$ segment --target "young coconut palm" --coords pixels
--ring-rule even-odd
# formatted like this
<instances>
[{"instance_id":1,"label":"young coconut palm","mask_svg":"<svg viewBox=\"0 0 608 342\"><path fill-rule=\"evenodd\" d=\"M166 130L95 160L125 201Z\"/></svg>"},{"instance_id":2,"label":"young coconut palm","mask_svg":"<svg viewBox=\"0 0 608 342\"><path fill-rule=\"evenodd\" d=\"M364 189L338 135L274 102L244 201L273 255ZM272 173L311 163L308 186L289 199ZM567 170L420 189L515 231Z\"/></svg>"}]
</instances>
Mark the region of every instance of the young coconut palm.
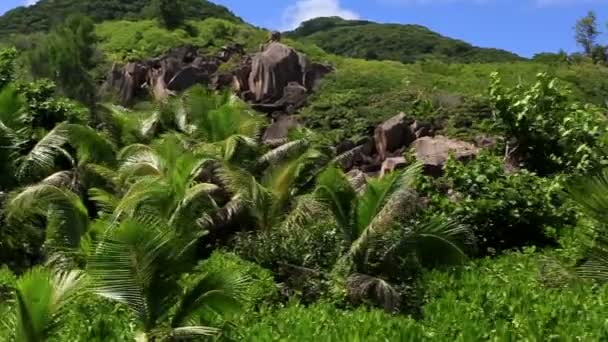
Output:
<instances>
[{"instance_id":1,"label":"young coconut palm","mask_svg":"<svg viewBox=\"0 0 608 342\"><path fill-rule=\"evenodd\" d=\"M201 86L195 86L188 90L181 98L172 100L159 104L159 109L143 122L141 132L144 137L153 138L169 131L180 132L184 137L183 141L188 142L188 148L203 156L231 162L232 158L250 156L257 150L257 142L264 120L262 116L256 114L243 102L235 96L227 92L217 94L210 91Z\"/></svg>"},{"instance_id":2,"label":"young coconut palm","mask_svg":"<svg viewBox=\"0 0 608 342\"><path fill-rule=\"evenodd\" d=\"M312 171L317 169L322 160L326 159L324 154L317 149L306 146L303 150L299 147L288 143L283 151L280 147L263 156L259 161L269 165L264 171L261 178L257 179L255 174L241 168L224 163L218 170L218 175L224 187L233 195L231 200L226 206L227 216L246 210L254 220L254 225L256 229L268 231L280 224L288 212L293 200L300 192L299 186L306 177L310 175Z\"/></svg>"},{"instance_id":3,"label":"young coconut palm","mask_svg":"<svg viewBox=\"0 0 608 342\"><path fill-rule=\"evenodd\" d=\"M13 327L15 341L26 342L40 342L47 341L62 325L62 316L69 310L69 306L75 297L84 287L83 274L79 271L59 272L44 267L38 266L29 270L17 280L14 299L15 303L15 314L8 319L8 324Z\"/></svg>"},{"instance_id":4,"label":"young coconut palm","mask_svg":"<svg viewBox=\"0 0 608 342\"><path fill-rule=\"evenodd\" d=\"M45 180L38 184L30 186L11 196L5 206L6 228L11 229L27 229L33 231L40 231L45 235L44 244L47 256L55 252L68 252L79 246L81 237L88 231L89 221L87 209L79 197L68 189L49 184ZM7 236L11 235L9 229Z\"/></svg>"},{"instance_id":5,"label":"young coconut palm","mask_svg":"<svg viewBox=\"0 0 608 342\"><path fill-rule=\"evenodd\" d=\"M245 280L232 274L218 273L201 274L191 286L185 286L180 280L183 275L193 270L196 260L193 255L195 246L192 240L178 234L176 229L166 224L164 220L152 217L126 219L116 224L106 222L107 230L104 238L93 250L87 264L87 268L96 292L102 296L125 304L134 313L137 320L139 332L136 340L143 341L161 340L167 338L184 338L215 334L219 332L218 328L209 327L204 320L210 313L221 314L238 307Z\"/></svg>"},{"instance_id":6,"label":"young coconut palm","mask_svg":"<svg viewBox=\"0 0 608 342\"><path fill-rule=\"evenodd\" d=\"M301 227L315 217L326 212L331 213L343 237L343 254L334 267L334 274L340 282L345 280L351 297L370 295L388 311L395 311L399 303L399 292L387 281L371 274L371 263L382 263L383 260L372 260L381 251L381 259L391 258L395 253L412 254L421 261L435 264L438 260L446 262L460 262L466 257L457 244L468 231L464 227L456 224L436 221L411 227L400 227L404 220L416 211L418 204L418 198L412 187L415 177L421 170L421 164L416 164L402 171L394 172L382 178L369 181L362 192L358 192L348 177L338 167L330 166L318 177L317 186L313 194L299 198L297 206L286 221L286 228ZM400 231L398 241L393 245L385 246L386 236Z\"/></svg>"},{"instance_id":7,"label":"young coconut palm","mask_svg":"<svg viewBox=\"0 0 608 342\"><path fill-rule=\"evenodd\" d=\"M182 232L194 232L199 230L196 226L196 220L207 215L209 211L217 210L217 205L214 198L220 188L216 185L199 181L199 174L204 161L187 151L177 135L166 135L151 146L138 144L129 146L122 150L119 155L121 162L117 173L114 177L116 182L126 189L123 195L117 197L108 192L97 189L92 190L93 198L109 213L113 214L115 219L136 216L141 213L152 211L167 219L174 226Z\"/></svg>"}]
</instances>

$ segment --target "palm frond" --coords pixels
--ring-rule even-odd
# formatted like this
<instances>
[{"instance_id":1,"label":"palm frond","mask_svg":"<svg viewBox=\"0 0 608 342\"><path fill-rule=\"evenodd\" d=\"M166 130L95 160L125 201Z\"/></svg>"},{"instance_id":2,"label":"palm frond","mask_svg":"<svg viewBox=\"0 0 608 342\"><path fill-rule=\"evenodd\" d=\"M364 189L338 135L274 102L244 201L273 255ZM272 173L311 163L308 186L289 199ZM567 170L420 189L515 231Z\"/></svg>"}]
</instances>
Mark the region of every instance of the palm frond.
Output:
<instances>
[{"instance_id":1,"label":"palm frond","mask_svg":"<svg viewBox=\"0 0 608 342\"><path fill-rule=\"evenodd\" d=\"M306 195L303 195L296 198L294 207L288 214L282 223L282 228L288 230L297 230L305 228L307 224L314 221L327 214L328 210L327 206L322 202L317 199L314 195L310 194Z\"/></svg>"},{"instance_id":2,"label":"palm frond","mask_svg":"<svg viewBox=\"0 0 608 342\"><path fill-rule=\"evenodd\" d=\"M371 241L378 236L387 231L402 219L413 213L417 209L418 203L418 196L411 188L401 188L392 193L384 205L374 217L370 223L364 228L353 242L350 247L346 257L351 258L356 258L362 255Z\"/></svg>"},{"instance_id":3,"label":"palm frond","mask_svg":"<svg viewBox=\"0 0 608 342\"><path fill-rule=\"evenodd\" d=\"M121 161L121 165L119 171L124 178L154 175L160 175L163 173L165 165L162 159L153 148L147 145L139 144L136 144L125 147L121 152L120 150L118 157Z\"/></svg>"},{"instance_id":4,"label":"palm frond","mask_svg":"<svg viewBox=\"0 0 608 342\"><path fill-rule=\"evenodd\" d=\"M602 282L608 281L608 239L604 236L598 236L587 256L583 263L577 268L576 272L580 277L592 279Z\"/></svg>"},{"instance_id":5,"label":"palm frond","mask_svg":"<svg viewBox=\"0 0 608 342\"><path fill-rule=\"evenodd\" d=\"M202 336L213 336L219 334L221 330L217 328L212 327L200 326L185 326L183 327L179 327L172 330L171 336L175 338L182 339L191 339L198 338Z\"/></svg>"},{"instance_id":6,"label":"palm frond","mask_svg":"<svg viewBox=\"0 0 608 342\"><path fill-rule=\"evenodd\" d=\"M90 162L100 164L113 165L115 162L115 156L116 152L114 146L109 139L95 130L87 126L72 124L68 124L67 129L69 133L69 141L72 146L76 148L78 161L82 164Z\"/></svg>"},{"instance_id":7,"label":"palm frond","mask_svg":"<svg viewBox=\"0 0 608 342\"><path fill-rule=\"evenodd\" d=\"M162 259L167 257L172 235L168 230L158 226L154 223L147 223L132 219L127 219L118 226L106 232L106 237L93 249L93 254L89 256L87 266L88 273L91 277L95 292L104 297L126 304L136 315L141 324L148 329L155 323L153 317L158 315L152 312L156 308L150 308L150 293L155 281L161 281L157 276L164 265ZM162 296L161 292L155 295Z\"/></svg>"},{"instance_id":8,"label":"palm frond","mask_svg":"<svg viewBox=\"0 0 608 342\"><path fill-rule=\"evenodd\" d=\"M347 282L347 286L349 297L357 302L363 302L370 301L374 304L383 307L386 312L393 313L398 312L401 301L401 295L390 283L380 278L364 274L356 273L348 277Z\"/></svg>"},{"instance_id":9,"label":"palm frond","mask_svg":"<svg viewBox=\"0 0 608 342\"><path fill-rule=\"evenodd\" d=\"M61 318L77 293L83 288L83 275L81 271L57 272L41 267L34 267L18 279L16 288L17 296L17 314L15 332L17 341L37 342L46 340L61 324Z\"/></svg>"},{"instance_id":10,"label":"palm frond","mask_svg":"<svg viewBox=\"0 0 608 342\"><path fill-rule=\"evenodd\" d=\"M358 236L353 234L354 213L357 195L354 188L351 185L346 175L335 166L329 166L318 178L317 183L317 187L315 191L315 196L331 210L336 221L343 233L347 244L352 243Z\"/></svg>"},{"instance_id":11,"label":"palm frond","mask_svg":"<svg viewBox=\"0 0 608 342\"><path fill-rule=\"evenodd\" d=\"M41 183L50 185L54 186L58 188L65 188L72 189L72 186L74 174L73 171L63 170L65 171L60 171L53 174L47 177L41 181Z\"/></svg>"},{"instance_id":12,"label":"palm frond","mask_svg":"<svg viewBox=\"0 0 608 342\"><path fill-rule=\"evenodd\" d=\"M175 328L186 324L194 315L203 313L200 311L209 311L221 315L239 308L248 279L224 272L215 272L201 275L193 282L194 284L186 289L175 309L171 322L171 326Z\"/></svg>"},{"instance_id":13,"label":"palm frond","mask_svg":"<svg viewBox=\"0 0 608 342\"><path fill-rule=\"evenodd\" d=\"M17 176L21 179L38 179L47 176L53 172L55 168L55 161L60 156L64 156L73 163L72 157L64 150L63 145L69 141L69 133L68 124L63 123L58 125L44 137L25 155L18 160L19 166L17 170Z\"/></svg>"},{"instance_id":14,"label":"palm frond","mask_svg":"<svg viewBox=\"0 0 608 342\"><path fill-rule=\"evenodd\" d=\"M120 198L113 194L109 192L102 189L96 188L92 188L88 190L89 199L93 201L96 205L97 209L102 213L108 214L112 214L118 206L120 202Z\"/></svg>"},{"instance_id":15,"label":"palm frond","mask_svg":"<svg viewBox=\"0 0 608 342\"><path fill-rule=\"evenodd\" d=\"M463 249L470 239L471 235L471 231L465 226L456 222L439 219L433 219L423 224L419 224L410 229L406 229L399 244L401 245L399 249L403 252L414 253L423 266L430 267L434 267L444 265L454 265L461 264L468 258Z\"/></svg>"},{"instance_id":16,"label":"palm frond","mask_svg":"<svg viewBox=\"0 0 608 342\"><path fill-rule=\"evenodd\" d=\"M212 196L220 189L216 184L201 183L193 186L187 190L183 199L181 200L171 216L169 223L181 230L181 226L194 223L197 218L205 216L205 214L213 210L217 210L217 205Z\"/></svg>"},{"instance_id":17,"label":"palm frond","mask_svg":"<svg viewBox=\"0 0 608 342\"><path fill-rule=\"evenodd\" d=\"M24 121L21 112L24 107L24 101L17 88L11 85L3 87L0 91L0 122L7 127L14 131L17 131L24 127Z\"/></svg>"},{"instance_id":18,"label":"palm frond","mask_svg":"<svg viewBox=\"0 0 608 342\"><path fill-rule=\"evenodd\" d=\"M582 208L586 213L599 222L603 223L608 222L608 168L591 177L580 178L571 183L567 190L571 198L575 200Z\"/></svg>"},{"instance_id":19,"label":"palm frond","mask_svg":"<svg viewBox=\"0 0 608 342\"><path fill-rule=\"evenodd\" d=\"M377 215L382 211L386 204L396 191L410 188L416 178L422 172L422 164L417 163L400 172L395 172L383 178L374 180L369 182L364 193L360 196L357 210L356 235L360 235L375 220ZM391 207L387 207L383 217L390 221L392 219L386 215L388 210L392 210ZM401 192L398 197L407 197L408 192ZM394 205L401 205L406 204L396 199Z\"/></svg>"},{"instance_id":20,"label":"palm frond","mask_svg":"<svg viewBox=\"0 0 608 342\"><path fill-rule=\"evenodd\" d=\"M274 164L282 162L286 159L295 155L300 154L309 146L309 142L305 139L301 139L299 140L292 141L284 144L271 150L259 158L259 163L263 165Z\"/></svg>"},{"instance_id":21,"label":"palm frond","mask_svg":"<svg viewBox=\"0 0 608 342\"><path fill-rule=\"evenodd\" d=\"M9 222L22 223L29 223L37 217L45 217L47 220L47 243L50 247L59 249L72 248L77 247L83 234L88 230L88 213L86 208L79 197L70 191L56 187L52 185L42 183L37 185L31 186L13 195L6 205L6 217Z\"/></svg>"}]
</instances>

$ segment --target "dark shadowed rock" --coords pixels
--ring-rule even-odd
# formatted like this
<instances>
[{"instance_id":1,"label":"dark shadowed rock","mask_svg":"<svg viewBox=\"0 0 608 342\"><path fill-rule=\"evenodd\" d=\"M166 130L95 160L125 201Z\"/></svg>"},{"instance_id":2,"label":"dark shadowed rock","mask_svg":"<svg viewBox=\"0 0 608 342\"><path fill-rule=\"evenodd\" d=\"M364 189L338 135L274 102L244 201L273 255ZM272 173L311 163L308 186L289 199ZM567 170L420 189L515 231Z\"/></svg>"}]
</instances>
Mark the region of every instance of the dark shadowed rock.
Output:
<instances>
[{"instance_id":1,"label":"dark shadowed rock","mask_svg":"<svg viewBox=\"0 0 608 342\"><path fill-rule=\"evenodd\" d=\"M290 130L299 126L298 118L295 116L281 116L273 123L267 128L263 136L263 140L266 142L271 142L286 139Z\"/></svg>"},{"instance_id":2,"label":"dark shadowed rock","mask_svg":"<svg viewBox=\"0 0 608 342\"><path fill-rule=\"evenodd\" d=\"M427 123L421 123L420 121L416 120L410 125L410 130L413 134L415 138L416 139L427 136L431 135L432 131L431 125Z\"/></svg>"},{"instance_id":3,"label":"dark shadowed rock","mask_svg":"<svg viewBox=\"0 0 608 342\"><path fill-rule=\"evenodd\" d=\"M209 83L208 75L203 72L199 67L189 66L182 69L175 74L167 84L168 89L172 91L183 91L191 87L196 84L201 83Z\"/></svg>"},{"instance_id":4,"label":"dark shadowed rock","mask_svg":"<svg viewBox=\"0 0 608 342\"><path fill-rule=\"evenodd\" d=\"M436 176L441 175L443 168L451 153L457 160L464 161L474 158L479 153L479 149L472 144L463 141L450 139L444 136L436 136L434 137L423 137L415 141L412 145L416 155L416 158L424 164L426 173Z\"/></svg>"},{"instance_id":5,"label":"dark shadowed rock","mask_svg":"<svg viewBox=\"0 0 608 342\"><path fill-rule=\"evenodd\" d=\"M296 82L291 82L283 89L283 97L276 104L283 106L288 114L292 114L296 109L302 107L306 101L308 96L308 92L305 87Z\"/></svg>"},{"instance_id":6,"label":"dark shadowed rock","mask_svg":"<svg viewBox=\"0 0 608 342\"><path fill-rule=\"evenodd\" d=\"M389 152L394 151L400 148L408 146L415 140L415 136L411 131L409 125L406 124L406 117L404 113L401 113L385 121L376 128L374 134L374 138L376 145L376 149L382 161L389 156Z\"/></svg>"}]
</instances>

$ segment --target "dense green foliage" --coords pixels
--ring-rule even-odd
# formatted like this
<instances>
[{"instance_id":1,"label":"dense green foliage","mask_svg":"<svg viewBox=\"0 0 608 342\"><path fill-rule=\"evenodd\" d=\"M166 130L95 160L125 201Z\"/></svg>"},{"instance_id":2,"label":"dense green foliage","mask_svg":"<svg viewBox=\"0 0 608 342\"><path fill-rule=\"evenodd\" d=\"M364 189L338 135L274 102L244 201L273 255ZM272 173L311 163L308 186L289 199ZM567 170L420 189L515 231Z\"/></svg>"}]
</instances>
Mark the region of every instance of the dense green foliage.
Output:
<instances>
[{"instance_id":1,"label":"dense green foliage","mask_svg":"<svg viewBox=\"0 0 608 342\"><path fill-rule=\"evenodd\" d=\"M419 185L425 193L430 193L428 213L432 215L445 215L474 228L478 249L477 253L481 255L492 254L505 250L527 246L543 246L555 244L555 229L565 229L574 223L574 218L561 197L561 188L557 180L541 178L525 170L514 172L508 172L500 158L484 153L474 160L466 164L452 160L448 161L443 176L437 179L426 177Z\"/></svg>"},{"instance_id":2,"label":"dense green foliage","mask_svg":"<svg viewBox=\"0 0 608 342\"><path fill-rule=\"evenodd\" d=\"M255 49L267 38L266 33L247 25L216 18L212 18L202 21L193 21L189 23L192 32L187 32L183 27L170 31L160 27L157 21L150 20L134 21L115 21L99 24L96 29L96 33L100 40L99 49L106 54L110 60L117 61L140 59L158 56L173 47L181 46L189 44L203 48L210 52L214 52L226 44L232 42L242 43L249 51Z\"/></svg>"},{"instance_id":3,"label":"dense green foliage","mask_svg":"<svg viewBox=\"0 0 608 342\"><path fill-rule=\"evenodd\" d=\"M18 7L8 12L0 18L0 34L5 35L15 33L22 34L49 30L71 14L78 14L91 17L96 22L121 19L140 19L148 15L146 10L149 4L149 0L101 0L97 1L83 0L42 0L28 7ZM241 21L226 8L204 0L184 0L186 18L193 19L203 19L212 17L226 19L232 21Z\"/></svg>"},{"instance_id":4,"label":"dense green foliage","mask_svg":"<svg viewBox=\"0 0 608 342\"><path fill-rule=\"evenodd\" d=\"M88 104L94 103L96 90L92 78L89 74L89 70L95 66L95 46L97 39L94 32L94 24L89 18L75 15L68 18L62 26L57 27L49 34L34 43L35 47L27 52L26 58L33 76L37 78L45 78L53 80L58 86L60 91L67 96Z\"/></svg>"},{"instance_id":5,"label":"dense green foliage","mask_svg":"<svg viewBox=\"0 0 608 342\"><path fill-rule=\"evenodd\" d=\"M522 60L522 58L514 54L503 50L475 47L462 41L444 37L424 27L416 25L382 24L367 21L355 20L346 20L336 17L313 19L302 23L300 27L293 31L288 33L289 37L301 39L314 43L328 52L347 57L360 58L371 60L391 60L406 63L430 59L449 62L466 63L509 62Z\"/></svg>"},{"instance_id":6,"label":"dense green foliage","mask_svg":"<svg viewBox=\"0 0 608 342\"><path fill-rule=\"evenodd\" d=\"M228 43L239 43L252 52L266 39L266 32L238 21L224 9L208 3L185 1L107 2L89 19L74 16L49 31L13 39L17 47L0 51L0 340L19 341L346 341L605 340L608 336L605 305L608 258L608 173L606 165L608 70L587 55L541 54L531 63L501 51L478 49L419 28L328 18L309 21L284 42L335 68L316 88L301 113L307 126L292 129L285 140L268 142L261 137L270 120L234 94L199 85L155 102L138 103L131 109L96 102L94 80L107 71L109 64L154 57L172 48L189 44L212 54ZM432 176L412 151L402 150L406 166L379 175L349 172L347 165L361 163L361 148L344 151L335 141L367 139L378 122L403 110L408 119L430 124L432 133L479 142L480 153L463 161L453 156ZM0 21L26 13L38 21L40 9L55 14L86 8L85 2L44 0L27 10L15 10ZM393 42L399 34L412 38L414 63L400 63L404 46ZM317 38L331 45L333 53L393 61L371 61L328 54L312 42ZM44 31L52 20L48 17L30 29ZM224 73L239 61L234 59L220 67Z\"/></svg>"},{"instance_id":7,"label":"dense green foliage","mask_svg":"<svg viewBox=\"0 0 608 342\"><path fill-rule=\"evenodd\" d=\"M538 257L538 251L531 249L521 253L512 253L498 258L481 260L455 273L435 272L427 275L424 280L427 290L423 313L424 318L418 321L389 315L380 311L359 309L352 311L344 311L327 304L320 304L308 307L290 305L275 312L267 312L260 321L252 324L243 329L244 340L251 341L296 340L301 341L351 341L355 340L376 341L394 340L405 341L469 341L482 339L499 341L522 340L603 340L608 332L605 320L606 309L602 302L606 300L607 290L605 286L596 286L583 282L564 283L559 287L552 287L538 278L545 267Z\"/></svg>"},{"instance_id":8,"label":"dense green foliage","mask_svg":"<svg viewBox=\"0 0 608 342\"><path fill-rule=\"evenodd\" d=\"M312 98L310 106L302 110L308 125L313 128L331 132L340 138L352 138L368 135L378 123L402 111L411 117L436 123L438 131L465 132L468 137L474 137L476 133L487 131L483 121L491 118L491 109L486 93L492 82L488 75L497 72L506 88L520 84L528 85L535 82L537 73L545 73L562 81L572 92L571 96L580 102L604 105L605 95L608 90L608 69L593 64L555 65L528 62L481 64L447 64L439 62L424 62L407 65L386 61L381 62L331 57L337 71L326 77Z\"/></svg>"}]
</instances>

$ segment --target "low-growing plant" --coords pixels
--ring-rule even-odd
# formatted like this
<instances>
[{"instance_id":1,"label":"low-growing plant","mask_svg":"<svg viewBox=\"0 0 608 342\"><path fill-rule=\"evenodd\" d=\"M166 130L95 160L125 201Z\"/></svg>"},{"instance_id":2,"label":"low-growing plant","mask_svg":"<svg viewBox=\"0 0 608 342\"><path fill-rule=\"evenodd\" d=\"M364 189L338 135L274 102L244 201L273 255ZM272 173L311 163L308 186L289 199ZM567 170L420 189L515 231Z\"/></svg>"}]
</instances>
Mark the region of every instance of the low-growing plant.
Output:
<instances>
[{"instance_id":1,"label":"low-growing plant","mask_svg":"<svg viewBox=\"0 0 608 342\"><path fill-rule=\"evenodd\" d=\"M500 158L485 152L469 163L458 162L452 157L446 164L443 177L436 179L425 176L419 186L422 193L426 193L429 198L427 211L431 216L444 215L471 227L476 239L478 249L477 253L481 255L493 254L508 249L532 245L547 246L556 242L554 229L568 227L574 223L573 211L564 204L564 200L561 196L561 186L558 180L539 177L528 171L509 172Z\"/></svg>"}]
</instances>

